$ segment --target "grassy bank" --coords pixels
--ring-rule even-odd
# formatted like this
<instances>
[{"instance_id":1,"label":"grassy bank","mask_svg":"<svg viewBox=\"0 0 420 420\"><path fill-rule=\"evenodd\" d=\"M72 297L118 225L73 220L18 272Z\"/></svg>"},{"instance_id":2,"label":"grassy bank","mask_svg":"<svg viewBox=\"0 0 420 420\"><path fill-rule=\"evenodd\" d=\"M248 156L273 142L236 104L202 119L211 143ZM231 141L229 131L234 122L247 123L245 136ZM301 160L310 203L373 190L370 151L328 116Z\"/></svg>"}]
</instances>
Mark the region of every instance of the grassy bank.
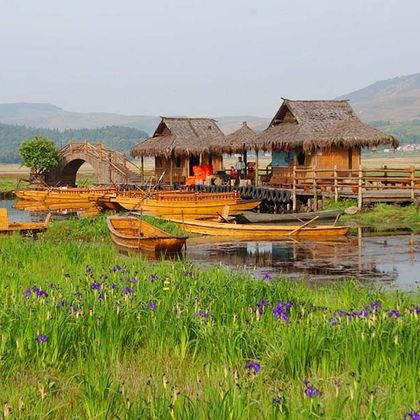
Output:
<instances>
[{"instance_id":1,"label":"grassy bank","mask_svg":"<svg viewBox=\"0 0 420 420\"><path fill-rule=\"evenodd\" d=\"M406 230L418 233L420 232L420 212L415 204L405 206L393 205L380 203L370 208L366 208L354 215L348 215L344 214L339 220L344 223L349 223L364 227L369 227L378 232L386 232L402 230ZM329 200L324 203L324 209L345 209L349 207L357 206L357 200L341 200L337 202L333 200Z\"/></svg>"},{"instance_id":2,"label":"grassy bank","mask_svg":"<svg viewBox=\"0 0 420 420\"><path fill-rule=\"evenodd\" d=\"M150 263L141 258L119 255L108 241L85 241L81 236L72 240L64 233L58 244L58 231L35 241L14 237L0 238L0 372L1 376L0 391L5 412L17 416L91 417L206 419L249 418L400 418L411 409L418 410L420 369L419 314L419 296L371 290L351 282L313 289L301 284L269 278L254 279L242 274L218 268L202 271L183 261ZM98 228L84 219L72 227L86 232Z\"/></svg>"}]
</instances>

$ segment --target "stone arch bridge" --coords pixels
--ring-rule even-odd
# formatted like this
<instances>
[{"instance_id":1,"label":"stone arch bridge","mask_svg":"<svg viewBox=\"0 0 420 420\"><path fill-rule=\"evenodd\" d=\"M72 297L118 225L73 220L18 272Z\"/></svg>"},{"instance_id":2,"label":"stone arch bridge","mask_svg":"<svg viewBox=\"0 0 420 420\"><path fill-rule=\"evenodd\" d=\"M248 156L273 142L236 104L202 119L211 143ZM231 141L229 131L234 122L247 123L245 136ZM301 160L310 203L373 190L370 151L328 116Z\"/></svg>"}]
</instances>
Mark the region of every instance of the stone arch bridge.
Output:
<instances>
[{"instance_id":1,"label":"stone arch bridge","mask_svg":"<svg viewBox=\"0 0 420 420\"><path fill-rule=\"evenodd\" d=\"M81 143L75 143L71 142L61 148L59 152L61 158L60 165L55 169L46 174L45 181L48 185L76 185L76 176L79 169L85 162L89 163L93 168L97 179L98 184L111 184L132 183L141 182L142 177L136 165L131 162L121 153L108 148L101 144L92 144L85 141Z\"/></svg>"}]
</instances>

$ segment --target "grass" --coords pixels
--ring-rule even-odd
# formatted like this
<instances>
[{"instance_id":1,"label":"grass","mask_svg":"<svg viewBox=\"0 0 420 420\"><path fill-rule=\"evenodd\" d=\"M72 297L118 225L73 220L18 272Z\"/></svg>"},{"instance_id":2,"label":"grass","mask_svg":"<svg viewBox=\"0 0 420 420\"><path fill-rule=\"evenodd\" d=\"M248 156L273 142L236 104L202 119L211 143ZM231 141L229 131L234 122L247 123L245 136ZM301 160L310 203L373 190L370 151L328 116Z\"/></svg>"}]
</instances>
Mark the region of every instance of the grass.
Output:
<instances>
[{"instance_id":1,"label":"grass","mask_svg":"<svg viewBox=\"0 0 420 420\"><path fill-rule=\"evenodd\" d=\"M150 263L139 256L120 256L108 241L101 241L103 219L70 221L71 229L63 222L37 241L13 236L0 239L0 392L5 411L15 417L48 415L62 418L108 418L241 419L268 418L400 418L412 408L418 411L418 385L420 378L419 295L369 289L351 281L314 289L303 284L266 277L265 281L217 267L204 272L184 261ZM71 237L66 230L77 230L80 235ZM255 361L254 368L244 368L248 361Z\"/></svg>"},{"instance_id":2,"label":"grass","mask_svg":"<svg viewBox=\"0 0 420 420\"><path fill-rule=\"evenodd\" d=\"M348 215L344 214L339 221L346 223L353 223L363 227L368 227L377 232L388 232L405 230L416 233L420 233L420 212L415 204L404 206L379 203L370 208L362 210L354 215ZM350 199L336 201L327 199L324 203L324 209L345 209L349 207L357 206L357 201Z\"/></svg>"}]
</instances>

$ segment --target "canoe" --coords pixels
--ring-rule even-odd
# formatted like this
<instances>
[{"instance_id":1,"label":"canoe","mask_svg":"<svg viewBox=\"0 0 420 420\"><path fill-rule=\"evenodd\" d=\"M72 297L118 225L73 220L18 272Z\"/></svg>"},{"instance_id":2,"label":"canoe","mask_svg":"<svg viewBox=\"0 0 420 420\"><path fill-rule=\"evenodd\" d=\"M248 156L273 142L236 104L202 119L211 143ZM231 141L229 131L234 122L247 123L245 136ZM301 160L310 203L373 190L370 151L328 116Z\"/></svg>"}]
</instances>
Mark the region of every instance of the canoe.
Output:
<instances>
[{"instance_id":1,"label":"canoe","mask_svg":"<svg viewBox=\"0 0 420 420\"><path fill-rule=\"evenodd\" d=\"M174 236L142 220L132 216L109 216L107 219L107 225L111 235L111 239L118 248L126 251L152 253L172 253L179 252L186 243L187 236Z\"/></svg>"},{"instance_id":2,"label":"canoe","mask_svg":"<svg viewBox=\"0 0 420 420\"><path fill-rule=\"evenodd\" d=\"M43 222L9 222L6 208L0 208L0 234L12 234L16 232L23 234L36 234L47 229L51 217L51 213L48 214Z\"/></svg>"},{"instance_id":3,"label":"canoe","mask_svg":"<svg viewBox=\"0 0 420 420\"><path fill-rule=\"evenodd\" d=\"M116 202L124 208L131 211L135 210L147 214L151 214L157 216L175 216L189 218L197 218L205 216L213 216L223 212L227 205L229 208L229 214L238 214L256 207L260 204L261 200L241 200L239 194L235 192L218 193L184 192L156 193L151 197L134 197L124 194L117 194L116 197L111 199L111 202Z\"/></svg>"},{"instance_id":4,"label":"canoe","mask_svg":"<svg viewBox=\"0 0 420 420\"><path fill-rule=\"evenodd\" d=\"M343 210L324 210L322 211L311 212L301 213L296 213L274 214L264 213L246 212L236 217L237 221L242 224L249 223L289 223L295 224L300 221L304 221L305 222L311 220L318 215L317 223L321 223L331 221L333 221L343 214Z\"/></svg>"},{"instance_id":5,"label":"canoe","mask_svg":"<svg viewBox=\"0 0 420 420\"><path fill-rule=\"evenodd\" d=\"M222 236L224 237L250 239L286 239L291 237L296 238L319 238L339 236L343 236L348 235L349 227L345 226L328 225L312 226L269 224L245 224L223 223L215 221L195 220L184 220L176 218L166 218L169 220L176 223L186 231L206 235Z\"/></svg>"}]
</instances>

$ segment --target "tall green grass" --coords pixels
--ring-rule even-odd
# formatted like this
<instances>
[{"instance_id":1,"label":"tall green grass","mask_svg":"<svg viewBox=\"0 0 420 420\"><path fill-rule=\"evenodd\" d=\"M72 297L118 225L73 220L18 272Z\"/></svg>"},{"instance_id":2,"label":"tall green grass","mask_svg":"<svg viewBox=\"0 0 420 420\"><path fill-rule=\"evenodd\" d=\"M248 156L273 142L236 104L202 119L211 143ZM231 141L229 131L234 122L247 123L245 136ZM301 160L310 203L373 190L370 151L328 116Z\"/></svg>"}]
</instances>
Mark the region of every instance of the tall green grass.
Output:
<instances>
[{"instance_id":1,"label":"tall green grass","mask_svg":"<svg viewBox=\"0 0 420 420\"><path fill-rule=\"evenodd\" d=\"M0 394L7 410L14 416L45 416L89 418L174 418L179 419L294 418L400 418L412 408L418 410L420 367L419 295L372 290L350 281L326 287L310 288L304 284L274 279L268 281L220 268L203 271L184 261L149 263L144 258L118 255L110 243L64 240L59 243L47 237L34 241L18 237L7 237L0 241ZM257 373L244 367L248 361L258 362L261 368ZM308 396L311 385L319 390L321 395ZM275 313L285 315L277 319Z\"/></svg>"}]
</instances>

